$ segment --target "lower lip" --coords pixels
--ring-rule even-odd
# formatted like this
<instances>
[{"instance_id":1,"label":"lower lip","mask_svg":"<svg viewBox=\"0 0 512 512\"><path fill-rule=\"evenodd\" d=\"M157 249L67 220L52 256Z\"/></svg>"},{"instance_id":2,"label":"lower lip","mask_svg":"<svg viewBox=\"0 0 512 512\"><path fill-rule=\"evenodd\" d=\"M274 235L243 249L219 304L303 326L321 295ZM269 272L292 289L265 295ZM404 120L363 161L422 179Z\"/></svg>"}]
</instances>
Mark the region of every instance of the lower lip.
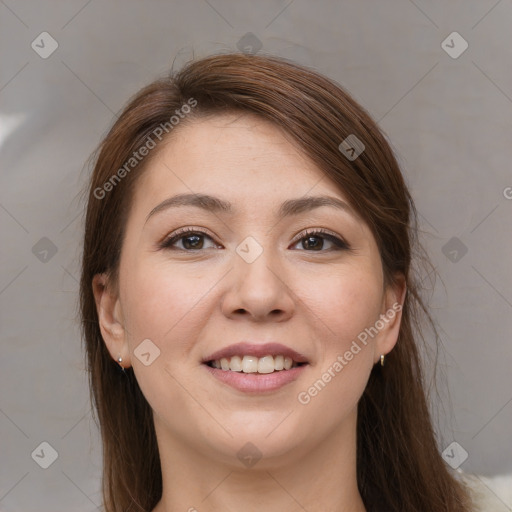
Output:
<instances>
[{"instance_id":1,"label":"lower lip","mask_svg":"<svg viewBox=\"0 0 512 512\"><path fill-rule=\"evenodd\" d=\"M308 365L306 364L292 368L288 370L275 371L269 374L247 373L219 369L211 367L206 364L203 364L207 371L214 377L224 383L240 391L248 393L261 393L274 391L297 379L304 371Z\"/></svg>"}]
</instances>

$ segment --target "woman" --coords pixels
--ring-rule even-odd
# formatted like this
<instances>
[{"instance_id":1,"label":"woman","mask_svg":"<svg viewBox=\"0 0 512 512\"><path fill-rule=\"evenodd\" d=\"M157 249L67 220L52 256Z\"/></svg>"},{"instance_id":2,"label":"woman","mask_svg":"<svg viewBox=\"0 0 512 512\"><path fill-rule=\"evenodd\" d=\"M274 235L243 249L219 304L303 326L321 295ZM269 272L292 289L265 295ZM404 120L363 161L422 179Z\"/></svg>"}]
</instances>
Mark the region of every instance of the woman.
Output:
<instances>
[{"instance_id":1,"label":"woman","mask_svg":"<svg viewBox=\"0 0 512 512\"><path fill-rule=\"evenodd\" d=\"M103 492L106 511L180 511L257 510L459 512L472 510L468 489L450 472L439 453L426 400L418 343L422 315L429 321L410 262L417 245L415 207L388 142L364 109L334 82L310 70L279 58L236 54L212 56L192 63L168 79L156 81L139 92L124 110L101 145L90 184L85 230L81 287L81 309L92 395L102 432L104 464Z\"/></svg>"}]
</instances>

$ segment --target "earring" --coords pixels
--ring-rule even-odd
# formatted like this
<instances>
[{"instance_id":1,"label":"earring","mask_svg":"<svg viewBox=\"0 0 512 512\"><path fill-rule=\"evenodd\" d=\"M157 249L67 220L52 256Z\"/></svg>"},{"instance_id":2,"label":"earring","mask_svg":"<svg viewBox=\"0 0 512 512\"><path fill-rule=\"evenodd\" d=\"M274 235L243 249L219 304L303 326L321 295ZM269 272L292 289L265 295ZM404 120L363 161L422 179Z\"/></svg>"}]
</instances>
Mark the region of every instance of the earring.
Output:
<instances>
[{"instance_id":1,"label":"earring","mask_svg":"<svg viewBox=\"0 0 512 512\"><path fill-rule=\"evenodd\" d=\"M386 356L382 355L380 357L380 362L381 366L384 366L384 361L385 357Z\"/></svg>"},{"instance_id":2,"label":"earring","mask_svg":"<svg viewBox=\"0 0 512 512\"><path fill-rule=\"evenodd\" d=\"M125 372L125 368L120 364L122 362L122 358L120 355L117 360L118 362L118 364L120 368L123 372Z\"/></svg>"}]
</instances>

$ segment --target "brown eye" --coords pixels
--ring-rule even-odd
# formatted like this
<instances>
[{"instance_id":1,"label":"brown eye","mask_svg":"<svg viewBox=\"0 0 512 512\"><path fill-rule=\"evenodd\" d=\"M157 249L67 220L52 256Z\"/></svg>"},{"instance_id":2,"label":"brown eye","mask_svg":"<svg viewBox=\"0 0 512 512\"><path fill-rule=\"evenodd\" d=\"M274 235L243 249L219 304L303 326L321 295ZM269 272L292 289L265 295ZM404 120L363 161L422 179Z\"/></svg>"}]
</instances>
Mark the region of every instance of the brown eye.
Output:
<instances>
[{"instance_id":1,"label":"brown eye","mask_svg":"<svg viewBox=\"0 0 512 512\"><path fill-rule=\"evenodd\" d=\"M315 250L323 248L323 244L324 238L316 236L309 236L307 237L302 239L302 243L304 248L307 249L311 249Z\"/></svg>"},{"instance_id":2,"label":"brown eye","mask_svg":"<svg viewBox=\"0 0 512 512\"><path fill-rule=\"evenodd\" d=\"M181 238L183 245L185 249L201 249L203 245L204 241L202 237L202 235L188 235Z\"/></svg>"},{"instance_id":3,"label":"brown eye","mask_svg":"<svg viewBox=\"0 0 512 512\"><path fill-rule=\"evenodd\" d=\"M163 249L191 251L204 249L204 240L208 239L213 241L211 237L202 231L189 229L184 229L164 240L160 247ZM181 247L175 245L181 241ZM214 243L213 247L217 247Z\"/></svg>"},{"instance_id":4,"label":"brown eye","mask_svg":"<svg viewBox=\"0 0 512 512\"><path fill-rule=\"evenodd\" d=\"M309 252L328 252L332 250L347 250L351 247L343 240L334 235L321 230L311 232L301 233L302 237L295 244L301 243L303 249L307 250ZM326 242L332 246L324 251L325 242Z\"/></svg>"}]
</instances>

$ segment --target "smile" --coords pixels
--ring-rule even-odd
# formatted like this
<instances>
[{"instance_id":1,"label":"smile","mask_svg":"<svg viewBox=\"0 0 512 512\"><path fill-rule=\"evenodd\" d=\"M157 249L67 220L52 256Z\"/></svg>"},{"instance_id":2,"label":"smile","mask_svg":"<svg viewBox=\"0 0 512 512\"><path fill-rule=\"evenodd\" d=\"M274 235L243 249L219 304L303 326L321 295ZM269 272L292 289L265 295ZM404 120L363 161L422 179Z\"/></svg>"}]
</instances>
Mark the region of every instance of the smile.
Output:
<instances>
[{"instance_id":1,"label":"smile","mask_svg":"<svg viewBox=\"0 0 512 512\"><path fill-rule=\"evenodd\" d=\"M290 357L282 355L268 355L263 357L259 357L248 355L242 356L234 356L230 358L223 358L210 361L206 363L211 367L225 371L240 372L248 374L250 373L267 374L273 373L279 371L287 371L298 366L305 364L296 362Z\"/></svg>"},{"instance_id":2,"label":"smile","mask_svg":"<svg viewBox=\"0 0 512 512\"><path fill-rule=\"evenodd\" d=\"M266 356L259 358L252 356L236 356L206 362L201 365L216 380L246 394L259 395L276 391L299 378L309 365L308 363L298 363L288 358L278 356ZM242 368L231 370L232 363L234 368ZM259 371L261 361L261 367L263 372ZM221 368L223 363L226 369ZM279 370L281 364L283 368Z\"/></svg>"}]
</instances>

